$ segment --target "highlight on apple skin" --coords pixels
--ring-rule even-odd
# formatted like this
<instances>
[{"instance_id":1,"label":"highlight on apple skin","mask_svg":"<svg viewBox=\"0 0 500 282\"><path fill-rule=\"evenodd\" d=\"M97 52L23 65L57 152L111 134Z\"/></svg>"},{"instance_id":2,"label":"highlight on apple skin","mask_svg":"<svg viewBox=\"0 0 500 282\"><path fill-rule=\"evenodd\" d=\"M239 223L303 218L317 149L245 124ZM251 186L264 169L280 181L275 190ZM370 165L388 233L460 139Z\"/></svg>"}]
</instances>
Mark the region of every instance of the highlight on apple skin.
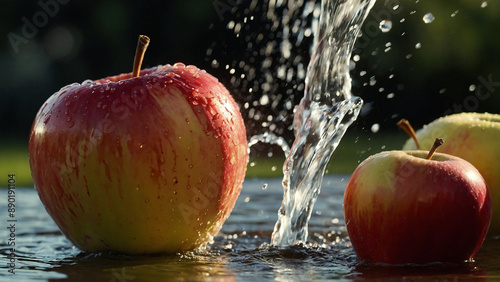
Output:
<instances>
[{"instance_id":1,"label":"highlight on apple skin","mask_svg":"<svg viewBox=\"0 0 500 282\"><path fill-rule=\"evenodd\" d=\"M378 263L397 264L415 263L420 264L435 262L462 262L473 258L484 241L491 218L491 198L486 184L477 169L465 160L450 155L438 153L434 154L431 160L425 158L427 151L386 151L369 157L358 166L348 182L344 196L344 214L348 233L355 252L360 259Z\"/></svg>"},{"instance_id":2,"label":"highlight on apple skin","mask_svg":"<svg viewBox=\"0 0 500 282\"><path fill-rule=\"evenodd\" d=\"M416 137L423 148L429 147L437 136L449 141L442 145L439 149L441 153L445 153L457 156L466 160L476 167L484 178L490 190L493 206L493 213L489 235L500 235L500 161L500 115L488 113L461 113L447 116L440 118L417 130ZM403 146L403 150L413 150L417 149L415 142L409 138Z\"/></svg>"},{"instance_id":3,"label":"highlight on apple skin","mask_svg":"<svg viewBox=\"0 0 500 282\"><path fill-rule=\"evenodd\" d=\"M226 88L214 77L196 67L178 63L142 70L137 78L126 74L68 85L50 97L39 110L32 127L29 143L30 164L34 183L43 204L63 233L80 249L89 252L109 250L133 254L186 251L202 247L211 241L231 212L242 187L248 160L246 129L238 107Z\"/></svg>"}]
</instances>

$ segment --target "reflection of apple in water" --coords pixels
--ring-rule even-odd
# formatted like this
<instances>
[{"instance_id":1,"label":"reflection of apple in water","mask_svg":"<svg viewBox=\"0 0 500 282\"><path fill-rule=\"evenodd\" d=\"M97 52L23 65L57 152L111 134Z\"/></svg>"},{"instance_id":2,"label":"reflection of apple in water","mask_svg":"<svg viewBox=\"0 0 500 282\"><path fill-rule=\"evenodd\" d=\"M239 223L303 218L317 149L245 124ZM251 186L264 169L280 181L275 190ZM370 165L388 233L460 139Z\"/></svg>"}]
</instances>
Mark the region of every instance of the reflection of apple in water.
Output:
<instances>
[{"instance_id":1,"label":"reflection of apple in water","mask_svg":"<svg viewBox=\"0 0 500 282\"><path fill-rule=\"evenodd\" d=\"M487 113L461 113L440 118L432 122L416 132L416 138L421 145L425 148L431 145L436 135L453 142L447 142L440 147L440 152L457 156L466 160L475 166L480 172L484 178L491 192L493 207L493 214L489 234L496 235L500 234L500 124L500 115ZM403 150L413 150L418 147L410 138L404 145Z\"/></svg>"},{"instance_id":2,"label":"reflection of apple in water","mask_svg":"<svg viewBox=\"0 0 500 282\"><path fill-rule=\"evenodd\" d=\"M486 235L491 217L491 198L485 182L476 168L466 161L454 156L439 153L433 154L434 149L428 154L424 151L389 151L376 154L363 161L353 173L347 185L344 197L344 212L347 229L354 249L360 259L391 264L443 262L460 262L473 258L479 249Z\"/></svg>"},{"instance_id":3,"label":"reflection of apple in water","mask_svg":"<svg viewBox=\"0 0 500 282\"><path fill-rule=\"evenodd\" d=\"M47 210L65 235L79 248L86 251L112 250L127 253L175 252L193 249L207 244L218 231L231 212L242 186L248 159L246 132L239 108L225 87L212 76L196 67L180 64L160 66L141 71L139 58L134 71L139 77L127 74L67 86L50 97L38 112L31 131L29 145L30 163L35 186Z\"/></svg>"}]
</instances>

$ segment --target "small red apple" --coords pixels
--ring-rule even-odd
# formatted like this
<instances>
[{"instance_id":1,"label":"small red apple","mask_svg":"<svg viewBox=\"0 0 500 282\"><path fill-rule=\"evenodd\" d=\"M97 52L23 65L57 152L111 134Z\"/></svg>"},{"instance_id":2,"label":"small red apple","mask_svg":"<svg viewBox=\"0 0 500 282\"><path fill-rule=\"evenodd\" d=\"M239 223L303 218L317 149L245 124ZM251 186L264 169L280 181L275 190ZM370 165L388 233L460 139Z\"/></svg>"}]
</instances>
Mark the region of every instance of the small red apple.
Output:
<instances>
[{"instance_id":1,"label":"small red apple","mask_svg":"<svg viewBox=\"0 0 500 282\"><path fill-rule=\"evenodd\" d=\"M140 71L141 54L136 59L134 74L125 74L67 86L51 96L40 109L32 127L29 143L30 164L35 186L42 202L63 233L80 249L90 252L108 250L134 254L141 253L174 252L190 250L207 244L218 231L231 212L242 187L248 159L246 130L239 108L225 87L208 73L195 67L182 64L160 66Z\"/></svg>"},{"instance_id":2,"label":"small red apple","mask_svg":"<svg viewBox=\"0 0 500 282\"><path fill-rule=\"evenodd\" d=\"M424 151L391 151L379 153L369 157L358 166L348 182L344 196L344 214L348 233L354 249L359 258L363 260L392 264L415 263L421 264L433 262L461 262L472 259L479 249L485 237L491 220L492 208L490 193L484 180L476 168L466 161L457 157L445 154L434 153L437 144L429 154Z\"/></svg>"},{"instance_id":3,"label":"small red apple","mask_svg":"<svg viewBox=\"0 0 500 282\"><path fill-rule=\"evenodd\" d=\"M405 150L416 150L421 144L425 146L433 142L433 136L438 135L450 140L454 140L457 142L448 142L440 148L440 152L457 156L466 160L477 168L485 180L491 193L493 210L492 218L489 230L489 235L500 235L500 163L498 160L500 157L500 147L498 141L500 137L500 114L482 113L466 112L445 116L437 119L421 128L415 133L408 121L404 119L397 124L404 129L411 138L407 140L402 149Z\"/></svg>"}]
</instances>

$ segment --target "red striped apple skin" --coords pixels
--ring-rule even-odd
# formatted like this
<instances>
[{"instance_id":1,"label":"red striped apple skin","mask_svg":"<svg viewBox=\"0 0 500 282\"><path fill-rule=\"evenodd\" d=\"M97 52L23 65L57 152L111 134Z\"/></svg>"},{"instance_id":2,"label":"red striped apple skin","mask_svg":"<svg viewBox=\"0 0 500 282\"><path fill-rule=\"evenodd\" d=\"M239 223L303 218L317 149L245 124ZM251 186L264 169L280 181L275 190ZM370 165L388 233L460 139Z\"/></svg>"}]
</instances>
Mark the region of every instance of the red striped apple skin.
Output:
<instances>
[{"instance_id":1,"label":"red striped apple skin","mask_svg":"<svg viewBox=\"0 0 500 282\"><path fill-rule=\"evenodd\" d=\"M344 197L344 212L347 228L353 248L360 259L375 262L392 264L415 263L421 264L433 262L461 262L473 258L484 241L491 219L491 197L484 180L477 170L471 164L460 158L444 154L436 153L430 161L425 159L427 152L421 151L389 151L373 155L361 163L352 175L347 185Z\"/></svg>"},{"instance_id":2,"label":"red striped apple skin","mask_svg":"<svg viewBox=\"0 0 500 282\"><path fill-rule=\"evenodd\" d=\"M223 85L205 71L178 63L142 70L138 78L131 78L131 74L124 74L88 83L68 85L50 97L38 112L31 130L29 145L30 163L35 186L42 202L63 233L80 249L90 252L109 250L133 254L186 251L205 246L219 230L233 208L242 186L248 160L246 129L237 104Z\"/></svg>"},{"instance_id":3,"label":"red striped apple skin","mask_svg":"<svg viewBox=\"0 0 500 282\"><path fill-rule=\"evenodd\" d=\"M490 190L493 206L493 212L491 224L489 230L489 235L500 235L500 161L500 148L499 144L500 136L500 115L491 113L480 113L469 112L445 116L435 120L417 131L416 136L423 148L430 148L434 139L438 136L448 141L439 148L439 152L457 156L466 160L475 166L479 171L485 180ZM413 140L408 140L404 145L403 150L415 150L416 146Z\"/></svg>"}]
</instances>

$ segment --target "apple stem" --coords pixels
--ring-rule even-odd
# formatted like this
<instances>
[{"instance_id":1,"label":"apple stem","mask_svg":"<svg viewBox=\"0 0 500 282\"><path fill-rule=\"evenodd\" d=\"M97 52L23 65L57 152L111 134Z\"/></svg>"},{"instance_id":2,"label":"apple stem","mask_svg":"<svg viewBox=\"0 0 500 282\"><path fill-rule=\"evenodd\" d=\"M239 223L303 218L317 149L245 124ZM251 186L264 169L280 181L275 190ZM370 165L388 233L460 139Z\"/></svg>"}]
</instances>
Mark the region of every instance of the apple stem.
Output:
<instances>
[{"instance_id":1,"label":"apple stem","mask_svg":"<svg viewBox=\"0 0 500 282\"><path fill-rule=\"evenodd\" d=\"M413 139L415 143L417 148L420 149L420 145L417 139L416 134L414 130L409 121L405 119L400 119L402 120L398 121L397 125L402 129Z\"/></svg>"},{"instance_id":2,"label":"apple stem","mask_svg":"<svg viewBox=\"0 0 500 282\"><path fill-rule=\"evenodd\" d=\"M132 77L138 77L140 72L145 52L149 44L150 40L149 36L143 35L139 35L139 37L135 55L133 69Z\"/></svg>"},{"instance_id":3,"label":"apple stem","mask_svg":"<svg viewBox=\"0 0 500 282\"><path fill-rule=\"evenodd\" d=\"M444 142L444 140L440 138L436 138L434 143L428 154L426 158L427 160L431 160L432 157L435 152L436 152L437 148L441 146Z\"/></svg>"}]
</instances>

